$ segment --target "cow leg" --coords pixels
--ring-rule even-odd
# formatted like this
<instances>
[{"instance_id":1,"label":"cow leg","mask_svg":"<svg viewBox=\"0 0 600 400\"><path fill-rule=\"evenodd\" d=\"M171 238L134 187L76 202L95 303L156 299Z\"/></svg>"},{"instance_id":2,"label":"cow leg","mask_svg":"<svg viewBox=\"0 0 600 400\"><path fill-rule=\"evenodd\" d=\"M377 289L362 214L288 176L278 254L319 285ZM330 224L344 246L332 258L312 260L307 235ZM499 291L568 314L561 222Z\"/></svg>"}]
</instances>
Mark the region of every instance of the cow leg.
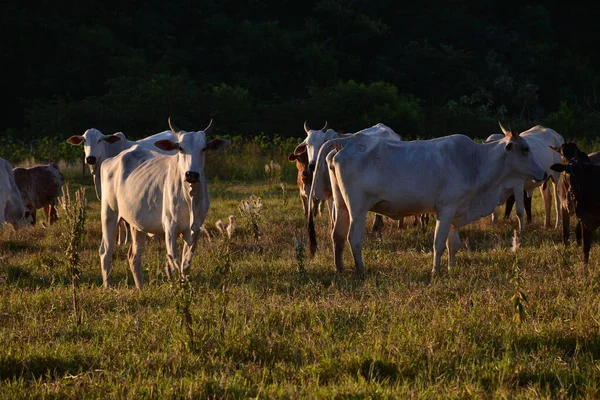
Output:
<instances>
[{"instance_id":1,"label":"cow leg","mask_svg":"<svg viewBox=\"0 0 600 400\"><path fill-rule=\"evenodd\" d=\"M524 202L524 206L528 224L532 223L532 197L528 196L526 191L525 190L523 194Z\"/></svg>"},{"instance_id":2,"label":"cow leg","mask_svg":"<svg viewBox=\"0 0 600 400\"><path fill-rule=\"evenodd\" d=\"M172 229L169 227L165 227L165 241L166 245L167 257L171 270L177 270L180 274L180 278L185 279L185 274L183 270L179 261L179 254L177 246L177 236L174 229Z\"/></svg>"},{"instance_id":3,"label":"cow leg","mask_svg":"<svg viewBox=\"0 0 600 400\"><path fill-rule=\"evenodd\" d=\"M446 242L448 238L449 232L451 225L453 214L448 213L447 215L437 215L436 226L434 236L434 244L433 248L434 256L433 267L432 272L434 275L440 272L441 258L446 246Z\"/></svg>"},{"instance_id":4,"label":"cow leg","mask_svg":"<svg viewBox=\"0 0 600 400\"><path fill-rule=\"evenodd\" d=\"M304 215L306 217L308 217L308 212L309 210L308 205L308 201L309 201L307 197L300 195L301 200L303 205Z\"/></svg>"},{"instance_id":5,"label":"cow leg","mask_svg":"<svg viewBox=\"0 0 600 400\"><path fill-rule=\"evenodd\" d=\"M29 208L31 213L31 216L32 220L31 225L35 225L36 223L36 217L37 211L33 206Z\"/></svg>"},{"instance_id":6,"label":"cow leg","mask_svg":"<svg viewBox=\"0 0 600 400\"><path fill-rule=\"evenodd\" d=\"M118 225L118 239L117 241L118 245L125 245L129 242L131 235L130 229L130 225L124 220L120 218Z\"/></svg>"},{"instance_id":7,"label":"cow leg","mask_svg":"<svg viewBox=\"0 0 600 400\"><path fill-rule=\"evenodd\" d=\"M335 205L333 199L333 197L330 197L330 198L326 200L330 216L330 229L331 227L332 231L334 226L336 213L335 210Z\"/></svg>"},{"instance_id":8,"label":"cow leg","mask_svg":"<svg viewBox=\"0 0 600 400\"><path fill-rule=\"evenodd\" d=\"M181 265L183 270L188 270L191 266L194 255L197 247L197 243L199 238L199 233L194 233L188 232L184 237L185 242L183 250L182 261Z\"/></svg>"},{"instance_id":9,"label":"cow leg","mask_svg":"<svg viewBox=\"0 0 600 400\"><path fill-rule=\"evenodd\" d=\"M578 220L575 230L576 242L577 246L580 246L581 244L582 238L583 224L582 226L581 221Z\"/></svg>"},{"instance_id":10,"label":"cow leg","mask_svg":"<svg viewBox=\"0 0 600 400\"><path fill-rule=\"evenodd\" d=\"M519 224L519 230L521 234L525 231L524 208L523 187L522 185L516 187L513 191L513 195L516 207L516 212Z\"/></svg>"},{"instance_id":11,"label":"cow leg","mask_svg":"<svg viewBox=\"0 0 600 400\"><path fill-rule=\"evenodd\" d=\"M372 225L371 231L374 232L378 232L381 234L382 229L384 225L384 222L382 217L380 214L376 214L374 221Z\"/></svg>"},{"instance_id":12,"label":"cow leg","mask_svg":"<svg viewBox=\"0 0 600 400\"><path fill-rule=\"evenodd\" d=\"M583 243L584 263L588 264L589 259L589 255L591 247L591 245L592 231L584 226L582 223L582 228Z\"/></svg>"},{"instance_id":13,"label":"cow leg","mask_svg":"<svg viewBox=\"0 0 600 400\"><path fill-rule=\"evenodd\" d=\"M56 204L52 204L48 206L49 210L49 224L51 224L57 221L58 219L57 205Z\"/></svg>"},{"instance_id":14,"label":"cow leg","mask_svg":"<svg viewBox=\"0 0 600 400\"><path fill-rule=\"evenodd\" d=\"M350 220L350 226L348 236L347 238L350 245L354 260L356 269L360 276L364 276L365 272L362 257L362 249L366 224L366 211L362 212L360 211L352 210L352 214Z\"/></svg>"},{"instance_id":15,"label":"cow leg","mask_svg":"<svg viewBox=\"0 0 600 400\"><path fill-rule=\"evenodd\" d=\"M555 229L556 227L557 229L561 222L561 218L562 216L560 211L561 207L561 200L558 191L558 178L552 177L553 181L553 186L555 201L556 214L556 218Z\"/></svg>"},{"instance_id":16,"label":"cow leg","mask_svg":"<svg viewBox=\"0 0 600 400\"><path fill-rule=\"evenodd\" d=\"M568 212L569 211L563 208L561 209L562 217L563 238L563 242L566 248L568 245L569 239L570 217Z\"/></svg>"},{"instance_id":17,"label":"cow leg","mask_svg":"<svg viewBox=\"0 0 600 400\"><path fill-rule=\"evenodd\" d=\"M449 263L448 267L449 271L456 265L456 254L460 247L461 243L459 236L458 229L451 225L449 232L448 238L446 242L446 247L448 251L449 259Z\"/></svg>"},{"instance_id":18,"label":"cow leg","mask_svg":"<svg viewBox=\"0 0 600 400\"><path fill-rule=\"evenodd\" d=\"M545 214L544 221L544 228L548 228L550 225L550 218L552 198L552 195L549 188L549 185L544 185L540 186L540 192L542 196L544 204L544 210ZM557 222L559 219L559 217L557 217Z\"/></svg>"},{"instance_id":19,"label":"cow leg","mask_svg":"<svg viewBox=\"0 0 600 400\"><path fill-rule=\"evenodd\" d=\"M342 256L346 241L348 240L348 234L350 227L350 216L345 204L342 203L338 205L335 210L334 226L332 232L332 237L334 252L334 259L337 272L342 272L344 268Z\"/></svg>"},{"instance_id":20,"label":"cow leg","mask_svg":"<svg viewBox=\"0 0 600 400\"><path fill-rule=\"evenodd\" d=\"M128 252L128 257L130 269L134 278L135 284L138 289L141 289L143 285L143 275L142 271L141 258L145 247L146 241L147 236L145 232L140 231L134 228L131 228L131 245Z\"/></svg>"},{"instance_id":21,"label":"cow leg","mask_svg":"<svg viewBox=\"0 0 600 400\"><path fill-rule=\"evenodd\" d=\"M500 211L500 210L499 206L495 206L494 210L492 214L492 226L494 226L497 224L498 218Z\"/></svg>"},{"instance_id":22,"label":"cow leg","mask_svg":"<svg viewBox=\"0 0 600 400\"><path fill-rule=\"evenodd\" d=\"M104 286L107 288L111 286L110 281L110 277L112 258L116 244L116 231L119 218L117 213L110 209L108 205L102 204L101 216L102 230L102 241L99 249L103 282Z\"/></svg>"},{"instance_id":23,"label":"cow leg","mask_svg":"<svg viewBox=\"0 0 600 400\"><path fill-rule=\"evenodd\" d=\"M505 206L505 208L504 219L508 219L512 210L512 208L515 202L515 195L513 194L511 195L510 195L506 201Z\"/></svg>"},{"instance_id":24,"label":"cow leg","mask_svg":"<svg viewBox=\"0 0 600 400\"><path fill-rule=\"evenodd\" d=\"M427 226L429 223L429 214L421 214L421 219L423 232L427 230Z\"/></svg>"},{"instance_id":25,"label":"cow leg","mask_svg":"<svg viewBox=\"0 0 600 400\"><path fill-rule=\"evenodd\" d=\"M403 230L404 228L404 217L400 217L397 222L397 226L399 230Z\"/></svg>"}]
</instances>

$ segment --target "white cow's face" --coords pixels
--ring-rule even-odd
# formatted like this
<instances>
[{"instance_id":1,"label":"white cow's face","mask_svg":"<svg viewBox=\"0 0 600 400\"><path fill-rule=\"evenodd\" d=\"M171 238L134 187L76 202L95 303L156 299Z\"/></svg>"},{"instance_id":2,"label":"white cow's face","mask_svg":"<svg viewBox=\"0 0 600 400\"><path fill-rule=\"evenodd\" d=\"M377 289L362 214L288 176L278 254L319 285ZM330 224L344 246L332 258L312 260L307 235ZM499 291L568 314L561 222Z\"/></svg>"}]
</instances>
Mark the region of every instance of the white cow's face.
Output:
<instances>
[{"instance_id":1,"label":"white cow's face","mask_svg":"<svg viewBox=\"0 0 600 400\"><path fill-rule=\"evenodd\" d=\"M520 178L525 179L532 179L538 182L545 180L547 178L547 174L543 167L538 162L532 151L531 151L527 142L517 134L513 133L510 131L505 131L505 150L507 153L507 163Z\"/></svg>"},{"instance_id":2,"label":"white cow's face","mask_svg":"<svg viewBox=\"0 0 600 400\"><path fill-rule=\"evenodd\" d=\"M307 136L303 143L296 147L293 154L300 155L306 151L308 158L308 167L310 172L314 172L316 165L316 160L320 149L326 141L332 138L331 133L327 131L328 127L328 123L326 122L324 127L320 130L311 130L305 121L304 127Z\"/></svg>"},{"instance_id":3,"label":"white cow's face","mask_svg":"<svg viewBox=\"0 0 600 400\"><path fill-rule=\"evenodd\" d=\"M231 142L223 139L216 139L206 142L206 134L212 131L213 126L212 121L204 131L191 132L181 131L172 126L173 132L177 135L178 141L176 142L169 140L161 140L154 143L156 147L162 150L167 151L177 150L177 164L181 179L191 185L198 183L203 176L205 160L205 151L219 149L227 147Z\"/></svg>"},{"instance_id":4,"label":"white cow's face","mask_svg":"<svg viewBox=\"0 0 600 400\"><path fill-rule=\"evenodd\" d=\"M104 135L98 129L87 129L84 135L75 135L70 137L67 142L74 145L84 144L85 162L90 166L90 170L94 173L96 172L102 163L110 154L107 147L122 140L122 134Z\"/></svg>"}]
</instances>

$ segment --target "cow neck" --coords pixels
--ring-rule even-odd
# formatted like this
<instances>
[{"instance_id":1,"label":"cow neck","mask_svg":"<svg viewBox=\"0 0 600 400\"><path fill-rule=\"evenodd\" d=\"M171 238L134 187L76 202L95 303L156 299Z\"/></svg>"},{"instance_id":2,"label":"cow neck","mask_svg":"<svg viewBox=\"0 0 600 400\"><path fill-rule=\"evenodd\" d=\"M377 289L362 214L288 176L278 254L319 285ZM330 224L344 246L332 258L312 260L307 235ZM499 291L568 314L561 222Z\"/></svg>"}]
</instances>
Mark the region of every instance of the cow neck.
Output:
<instances>
[{"instance_id":1,"label":"cow neck","mask_svg":"<svg viewBox=\"0 0 600 400\"><path fill-rule=\"evenodd\" d=\"M476 177L477 187L485 190L491 187L498 188L499 193L503 185L498 185L509 171L506 169L506 158L508 153L505 150L505 142L495 142L476 144L476 148L474 157L477 168L477 172Z\"/></svg>"}]
</instances>

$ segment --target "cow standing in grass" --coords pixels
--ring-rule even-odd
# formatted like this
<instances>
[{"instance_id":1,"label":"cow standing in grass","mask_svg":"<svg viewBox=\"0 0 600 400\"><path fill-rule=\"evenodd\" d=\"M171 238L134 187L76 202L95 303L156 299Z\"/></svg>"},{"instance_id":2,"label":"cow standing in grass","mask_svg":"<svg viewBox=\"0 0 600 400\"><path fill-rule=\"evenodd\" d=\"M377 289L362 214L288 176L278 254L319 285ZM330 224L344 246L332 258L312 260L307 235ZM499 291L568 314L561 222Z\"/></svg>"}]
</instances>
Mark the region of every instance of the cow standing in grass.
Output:
<instances>
[{"instance_id":1,"label":"cow standing in grass","mask_svg":"<svg viewBox=\"0 0 600 400\"><path fill-rule=\"evenodd\" d=\"M84 145L85 161L88 165L93 178L96 193L99 200L101 200L101 180L100 175L103 162L107 159L117 155L123 151L130 148L135 145L138 145L149 150L161 153L168 153L153 146L154 142L165 139L171 140L175 139L174 134L169 130L158 133L137 141L128 140L122 132L118 132L110 135L105 135L97 129L92 128L85 131L84 135L74 135L67 139L68 143L74 145ZM125 223L119 224L119 237L118 242L122 244L127 243L129 235L129 229Z\"/></svg>"},{"instance_id":2,"label":"cow standing in grass","mask_svg":"<svg viewBox=\"0 0 600 400\"><path fill-rule=\"evenodd\" d=\"M576 241L577 245L581 244L584 228L581 221L577 215L576 208L576 203L575 192L570 184L572 179L578 180L578 177L569 177L566 172L562 172L560 176L558 193L561 199L562 226L563 230L563 242L566 247L569 241L570 216L576 216L578 220L575 230ZM565 166L575 161L600 165L600 153L598 152L587 154L579 149L575 143L568 142L558 147L552 148L562 156L562 162ZM587 253L589 255L589 249Z\"/></svg>"},{"instance_id":3,"label":"cow standing in grass","mask_svg":"<svg viewBox=\"0 0 600 400\"><path fill-rule=\"evenodd\" d=\"M25 207L30 210L32 219L32 224L36 224L36 217L37 209L43 208L46 215L46 220L48 225L58 220L58 215L57 211L58 199L62 194L62 187L64 183L64 178L54 163L49 165L40 165L28 168L15 168L13 171L16 185L19 189Z\"/></svg>"},{"instance_id":4,"label":"cow standing in grass","mask_svg":"<svg viewBox=\"0 0 600 400\"><path fill-rule=\"evenodd\" d=\"M213 126L212 121L204 131L188 132L179 130L168 121L176 140L165 139L156 141L153 145L164 151L177 151L175 155L159 155L140 146L135 146L105 161L101 172L102 190L101 202L102 242L100 246L100 255L103 280L105 286L110 286L110 277L112 258L115 247L115 233L120 216L131 225L132 242L128 257L130 267L137 287L141 288L143 284L143 276L141 266L141 257L145 245L147 234L164 234L167 253L167 276L177 269L183 279L186 275L185 270L190 267L202 226L209 207L208 188L204 170L205 156L209 150L217 150L228 146L231 142L221 139L206 140L206 136L212 132ZM181 235L185 241L181 262L178 255L177 239Z\"/></svg>"},{"instance_id":5,"label":"cow standing in grass","mask_svg":"<svg viewBox=\"0 0 600 400\"><path fill-rule=\"evenodd\" d=\"M521 184L526 179L544 181L548 175L532 155L528 143L516 133L504 130L505 138L496 142L479 144L464 135L455 135L429 140L404 142L366 137L360 134L347 138L330 140L319 152L315 179L319 179L319 169L324 165L329 171L335 206L335 220L332 236L336 270L344 270L342 255L346 240L350 243L357 271L362 275L364 271L362 248L367 212L372 211L396 219L411 215L426 213L436 213L436 224L433 249L433 273L439 273L442 253L447 245L449 253L449 268L455 265L455 255L460 245L458 229L492 212L499 202L503 192ZM310 214L309 219L311 251L316 248L313 222ZM313 182L311 200L315 197L317 182Z\"/></svg>"}]
</instances>

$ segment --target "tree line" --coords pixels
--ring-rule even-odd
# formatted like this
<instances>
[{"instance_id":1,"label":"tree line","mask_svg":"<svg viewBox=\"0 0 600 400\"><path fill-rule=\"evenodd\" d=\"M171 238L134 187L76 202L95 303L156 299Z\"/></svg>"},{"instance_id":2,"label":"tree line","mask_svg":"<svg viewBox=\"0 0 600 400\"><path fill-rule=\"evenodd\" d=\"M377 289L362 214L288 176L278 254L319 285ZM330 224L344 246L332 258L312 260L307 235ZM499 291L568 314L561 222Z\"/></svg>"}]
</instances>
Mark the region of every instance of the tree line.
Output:
<instances>
[{"instance_id":1,"label":"tree line","mask_svg":"<svg viewBox=\"0 0 600 400\"><path fill-rule=\"evenodd\" d=\"M350 133L378 122L386 123L407 138L426 138L461 132L480 137L497 132L496 119L523 128L542 122L565 135L594 137L600 118L600 55L592 46L600 40L600 31L593 28L600 15L598 5L584 6L555 1L528 3L509 1L466 2L462 1L435 2L427 0L406 4L383 0L233 1L164 1L127 2L66 0L61 2L3 1L0 20L3 32L1 79L8 105L1 107L0 129L9 140L64 138L94 126L105 133L121 131L134 139L167 129L166 118L171 115L183 129L200 129L213 117L219 134L301 136L303 120L318 128L327 120L336 129Z\"/></svg>"}]
</instances>

